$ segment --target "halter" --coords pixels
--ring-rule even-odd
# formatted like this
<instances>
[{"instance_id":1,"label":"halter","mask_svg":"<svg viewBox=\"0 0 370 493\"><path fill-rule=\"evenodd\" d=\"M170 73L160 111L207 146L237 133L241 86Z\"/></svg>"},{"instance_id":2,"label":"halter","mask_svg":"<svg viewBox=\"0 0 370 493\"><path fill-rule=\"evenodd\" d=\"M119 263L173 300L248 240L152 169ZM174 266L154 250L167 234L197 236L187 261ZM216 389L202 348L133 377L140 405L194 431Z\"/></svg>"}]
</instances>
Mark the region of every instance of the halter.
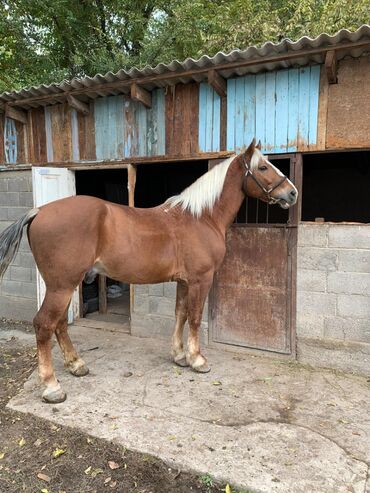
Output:
<instances>
[{"instance_id":1,"label":"halter","mask_svg":"<svg viewBox=\"0 0 370 493\"><path fill-rule=\"evenodd\" d=\"M275 204L279 200L271 196L271 193L275 190L280 186L288 179L286 175L283 175L283 176L279 182L274 186L268 189L256 178L246 160L245 155L243 155L243 160L247 171L245 175L247 181L249 175L252 177L255 182L264 193L266 195L269 204Z\"/></svg>"}]
</instances>

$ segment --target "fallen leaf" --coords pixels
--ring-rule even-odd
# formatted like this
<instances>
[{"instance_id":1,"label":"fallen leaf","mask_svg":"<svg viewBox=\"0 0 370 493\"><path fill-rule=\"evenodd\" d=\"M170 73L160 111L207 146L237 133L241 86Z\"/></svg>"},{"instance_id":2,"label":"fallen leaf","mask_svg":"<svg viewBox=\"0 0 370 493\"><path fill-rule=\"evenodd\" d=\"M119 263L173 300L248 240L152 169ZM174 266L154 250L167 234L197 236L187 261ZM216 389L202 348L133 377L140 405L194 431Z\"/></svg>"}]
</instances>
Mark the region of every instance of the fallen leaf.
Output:
<instances>
[{"instance_id":1,"label":"fallen leaf","mask_svg":"<svg viewBox=\"0 0 370 493\"><path fill-rule=\"evenodd\" d=\"M18 443L19 446L22 447L24 446L26 442L24 438L22 437Z\"/></svg>"},{"instance_id":2,"label":"fallen leaf","mask_svg":"<svg viewBox=\"0 0 370 493\"><path fill-rule=\"evenodd\" d=\"M218 386L222 385L222 382L218 381L215 381L211 383L214 384L212 385Z\"/></svg>"},{"instance_id":3,"label":"fallen leaf","mask_svg":"<svg viewBox=\"0 0 370 493\"><path fill-rule=\"evenodd\" d=\"M103 473L103 469L99 468L94 469L93 467L91 470L91 476L94 478L98 475Z\"/></svg>"},{"instance_id":4,"label":"fallen leaf","mask_svg":"<svg viewBox=\"0 0 370 493\"><path fill-rule=\"evenodd\" d=\"M4 458L5 454L3 451L1 454L0 452L0 460Z\"/></svg>"},{"instance_id":5,"label":"fallen leaf","mask_svg":"<svg viewBox=\"0 0 370 493\"><path fill-rule=\"evenodd\" d=\"M119 464L113 461L108 461L109 468L113 470L118 469L120 467Z\"/></svg>"},{"instance_id":6,"label":"fallen leaf","mask_svg":"<svg viewBox=\"0 0 370 493\"><path fill-rule=\"evenodd\" d=\"M225 493L232 493L231 489L229 484L226 484L225 491Z\"/></svg>"},{"instance_id":7,"label":"fallen leaf","mask_svg":"<svg viewBox=\"0 0 370 493\"><path fill-rule=\"evenodd\" d=\"M43 488L42 490L41 488L41 493L49 493L49 490L47 488Z\"/></svg>"},{"instance_id":8,"label":"fallen leaf","mask_svg":"<svg viewBox=\"0 0 370 493\"><path fill-rule=\"evenodd\" d=\"M58 458L59 457L65 453L65 450L57 448L56 448L53 453L54 454L52 454L54 458Z\"/></svg>"},{"instance_id":9,"label":"fallen leaf","mask_svg":"<svg viewBox=\"0 0 370 493\"><path fill-rule=\"evenodd\" d=\"M176 435L172 435L168 436L168 439L172 441L177 439Z\"/></svg>"},{"instance_id":10,"label":"fallen leaf","mask_svg":"<svg viewBox=\"0 0 370 493\"><path fill-rule=\"evenodd\" d=\"M84 472L87 476L89 474L92 468L91 467L90 465L87 469L86 468Z\"/></svg>"},{"instance_id":11,"label":"fallen leaf","mask_svg":"<svg viewBox=\"0 0 370 493\"><path fill-rule=\"evenodd\" d=\"M116 484L117 486L117 481L111 481L109 484L109 485L111 488L115 488Z\"/></svg>"},{"instance_id":12,"label":"fallen leaf","mask_svg":"<svg viewBox=\"0 0 370 493\"><path fill-rule=\"evenodd\" d=\"M111 429L115 430L119 427L118 426L117 424L113 424L111 427Z\"/></svg>"},{"instance_id":13,"label":"fallen leaf","mask_svg":"<svg viewBox=\"0 0 370 493\"><path fill-rule=\"evenodd\" d=\"M36 447L38 447L42 444L42 440L41 439L37 439L34 443L33 445Z\"/></svg>"},{"instance_id":14,"label":"fallen leaf","mask_svg":"<svg viewBox=\"0 0 370 493\"><path fill-rule=\"evenodd\" d=\"M38 473L37 476L39 479L47 482L50 482L51 478L47 475L42 473Z\"/></svg>"},{"instance_id":15,"label":"fallen leaf","mask_svg":"<svg viewBox=\"0 0 370 493\"><path fill-rule=\"evenodd\" d=\"M111 477L107 477L104 481L104 483L105 485L109 483L111 481Z\"/></svg>"}]
</instances>

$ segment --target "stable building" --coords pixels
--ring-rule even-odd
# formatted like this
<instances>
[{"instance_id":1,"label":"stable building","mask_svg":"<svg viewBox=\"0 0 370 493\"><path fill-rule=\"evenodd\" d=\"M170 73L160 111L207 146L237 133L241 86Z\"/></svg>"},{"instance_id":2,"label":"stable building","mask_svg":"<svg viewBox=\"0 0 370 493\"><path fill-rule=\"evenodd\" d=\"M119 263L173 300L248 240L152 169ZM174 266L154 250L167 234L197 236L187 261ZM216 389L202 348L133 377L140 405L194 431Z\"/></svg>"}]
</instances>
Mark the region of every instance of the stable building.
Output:
<instances>
[{"instance_id":1,"label":"stable building","mask_svg":"<svg viewBox=\"0 0 370 493\"><path fill-rule=\"evenodd\" d=\"M314 39L304 37L295 42L288 40L224 54L149 67L33 87L0 95L0 229L4 228L31 207L74 194L88 194L129 206L152 207L183 190L211 167L248 145L254 136L262 141L264 154L295 183L300 192L299 205L287 211L247 198L227 236L227 256L215 279L203 316L202 339L206 345L297 359L308 363L362 373L370 371L370 26L366 24L353 33L343 29L333 36L322 34ZM176 283L136 286L125 286L102 276L94 284L79 286L70 306L69 321L85 325L104 326L142 336L168 337L173 331ZM31 321L43 297L44 287L24 237L19 253L0 284L0 316Z\"/></svg>"}]
</instances>

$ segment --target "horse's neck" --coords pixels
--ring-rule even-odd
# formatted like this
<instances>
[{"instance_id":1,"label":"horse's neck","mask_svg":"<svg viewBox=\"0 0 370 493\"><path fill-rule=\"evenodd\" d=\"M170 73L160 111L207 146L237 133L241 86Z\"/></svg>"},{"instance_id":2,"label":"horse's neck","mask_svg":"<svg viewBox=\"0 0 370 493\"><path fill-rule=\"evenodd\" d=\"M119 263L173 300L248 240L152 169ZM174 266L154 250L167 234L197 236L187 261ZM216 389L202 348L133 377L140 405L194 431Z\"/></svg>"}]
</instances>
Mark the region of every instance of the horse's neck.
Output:
<instances>
[{"instance_id":1,"label":"horse's neck","mask_svg":"<svg viewBox=\"0 0 370 493\"><path fill-rule=\"evenodd\" d=\"M242 189L243 181L245 173L242 166L239 164L239 160L237 157L231 164L226 175L223 190L219 199L214 206L212 213L212 218L217 224L221 231L225 232L233 222L237 213L240 208L245 196Z\"/></svg>"}]
</instances>

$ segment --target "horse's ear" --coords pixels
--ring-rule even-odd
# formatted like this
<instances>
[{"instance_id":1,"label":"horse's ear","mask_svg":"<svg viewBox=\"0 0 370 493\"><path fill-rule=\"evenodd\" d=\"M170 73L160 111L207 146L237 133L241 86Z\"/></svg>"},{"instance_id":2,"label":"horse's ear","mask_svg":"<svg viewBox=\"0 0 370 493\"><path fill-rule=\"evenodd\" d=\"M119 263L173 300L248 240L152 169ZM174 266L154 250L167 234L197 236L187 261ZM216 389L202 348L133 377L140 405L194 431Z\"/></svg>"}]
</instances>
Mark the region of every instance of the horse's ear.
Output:
<instances>
[{"instance_id":1,"label":"horse's ear","mask_svg":"<svg viewBox=\"0 0 370 493\"><path fill-rule=\"evenodd\" d=\"M259 139L257 146L256 144L256 148L260 150L261 152L262 147L261 142Z\"/></svg>"},{"instance_id":2,"label":"horse's ear","mask_svg":"<svg viewBox=\"0 0 370 493\"><path fill-rule=\"evenodd\" d=\"M245 156L246 162L250 162L255 150L256 144L256 140L254 137L251 143L247 149L244 154Z\"/></svg>"}]
</instances>

